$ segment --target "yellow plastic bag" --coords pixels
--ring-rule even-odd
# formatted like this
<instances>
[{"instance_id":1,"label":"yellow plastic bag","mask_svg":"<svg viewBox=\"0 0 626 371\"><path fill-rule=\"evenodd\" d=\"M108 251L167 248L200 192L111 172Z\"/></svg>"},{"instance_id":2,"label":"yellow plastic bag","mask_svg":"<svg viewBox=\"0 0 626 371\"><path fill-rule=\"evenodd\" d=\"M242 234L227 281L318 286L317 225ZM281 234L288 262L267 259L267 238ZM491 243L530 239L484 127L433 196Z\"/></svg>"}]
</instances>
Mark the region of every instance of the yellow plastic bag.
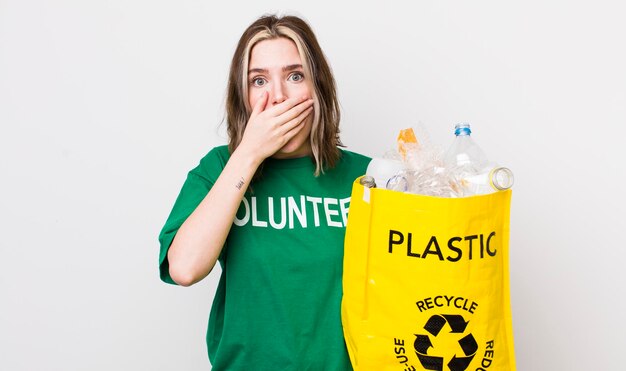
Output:
<instances>
[{"instance_id":1,"label":"yellow plastic bag","mask_svg":"<svg viewBox=\"0 0 626 371\"><path fill-rule=\"evenodd\" d=\"M363 187L357 179L353 186L345 243L342 312L344 334L353 367L357 371L435 370L507 371L516 369L515 364L509 292L508 244L511 190L464 198L442 198L399 193L381 189Z\"/></svg>"}]
</instances>

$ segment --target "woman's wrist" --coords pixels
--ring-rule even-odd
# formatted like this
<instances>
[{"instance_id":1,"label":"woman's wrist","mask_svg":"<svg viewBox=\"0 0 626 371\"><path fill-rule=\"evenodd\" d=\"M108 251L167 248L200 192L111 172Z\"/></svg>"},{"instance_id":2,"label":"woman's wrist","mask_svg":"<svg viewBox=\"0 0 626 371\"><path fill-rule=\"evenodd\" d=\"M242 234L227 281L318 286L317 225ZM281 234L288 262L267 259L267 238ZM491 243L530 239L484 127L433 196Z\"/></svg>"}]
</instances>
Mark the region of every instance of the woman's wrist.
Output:
<instances>
[{"instance_id":1,"label":"woman's wrist","mask_svg":"<svg viewBox=\"0 0 626 371\"><path fill-rule=\"evenodd\" d=\"M250 150L244 147L240 146L235 149L230 158L235 162L243 169L250 170L253 174L264 160L258 153L258 151Z\"/></svg>"}]
</instances>

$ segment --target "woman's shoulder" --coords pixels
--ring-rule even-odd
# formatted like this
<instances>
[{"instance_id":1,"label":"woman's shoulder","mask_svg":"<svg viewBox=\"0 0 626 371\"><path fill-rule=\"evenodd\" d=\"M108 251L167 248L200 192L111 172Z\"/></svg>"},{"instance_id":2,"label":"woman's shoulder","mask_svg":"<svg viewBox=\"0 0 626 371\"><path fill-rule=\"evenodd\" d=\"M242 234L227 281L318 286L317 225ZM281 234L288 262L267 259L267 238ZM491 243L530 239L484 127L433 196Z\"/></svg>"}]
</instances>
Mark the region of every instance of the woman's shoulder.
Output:
<instances>
[{"instance_id":1,"label":"woman's shoulder","mask_svg":"<svg viewBox=\"0 0 626 371\"><path fill-rule=\"evenodd\" d=\"M202 158L200 162L202 163L203 162L219 160L223 160L227 161L230 157L230 153L227 145L220 145L214 147Z\"/></svg>"},{"instance_id":2,"label":"woman's shoulder","mask_svg":"<svg viewBox=\"0 0 626 371\"><path fill-rule=\"evenodd\" d=\"M202 157L198 165L190 172L197 175L208 178L212 178L224 168L230 157L230 153L227 145L222 145L211 148L211 150Z\"/></svg>"},{"instance_id":3,"label":"woman's shoulder","mask_svg":"<svg viewBox=\"0 0 626 371\"><path fill-rule=\"evenodd\" d=\"M355 152L346 149L340 148L341 155L340 160L342 162L347 163L351 165L362 165L367 166L371 160L371 158L365 155Z\"/></svg>"},{"instance_id":4,"label":"woman's shoulder","mask_svg":"<svg viewBox=\"0 0 626 371\"><path fill-rule=\"evenodd\" d=\"M341 148L340 149L340 157L334 169L334 174L342 174L339 176L350 178L351 180L355 178L364 174L371 159L371 158L362 154Z\"/></svg>"}]
</instances>

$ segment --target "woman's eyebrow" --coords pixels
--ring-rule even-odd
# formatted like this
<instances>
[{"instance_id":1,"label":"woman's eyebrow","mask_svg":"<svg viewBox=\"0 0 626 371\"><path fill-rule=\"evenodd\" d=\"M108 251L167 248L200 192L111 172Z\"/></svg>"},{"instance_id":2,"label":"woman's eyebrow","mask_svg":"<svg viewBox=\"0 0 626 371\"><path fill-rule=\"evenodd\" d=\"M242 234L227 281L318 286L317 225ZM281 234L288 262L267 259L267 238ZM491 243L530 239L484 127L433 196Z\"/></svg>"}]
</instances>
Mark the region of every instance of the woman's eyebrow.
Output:
<instances>
[{"instance_id":1,"label":"woman's eyebrow","mask_svg":"<svg viewBox=\"0 0 626 371\"><path fill-rule=\"evenodd\" d=\"M302 69L302 65L300 64L290 64L292 65L287 65L283 67L282 68L282 72L287 72L295 70ZM262 73L266 74L269 72L268 69L262 68L251 68L253 69L249 69L248 74L257 73Z\"/></svg>"},{"instance_id":2,"label":"woman's eyebrow","mask_svg":"<svg viewBox=\"0 0 626 371\"><path fill-rule=\"evenodd\" d=\"M299 69L302 69L302 65L300 64L291 64L293 65L288 65L283 67L282 70L285 72L291 71Z\"/></svg>"},{"instance_id":3,"label":"woman's eyebrow","mask_svg":"<svg viewBox=\"0 0 626 371\"><path fill-rule=\"evenodd\" d=\"M248 74L257 73L263 73L267 74L268 72L268 70L267 69L259 68L252 68L254 69L249 69Z\"/></svg>"}]
</instances>

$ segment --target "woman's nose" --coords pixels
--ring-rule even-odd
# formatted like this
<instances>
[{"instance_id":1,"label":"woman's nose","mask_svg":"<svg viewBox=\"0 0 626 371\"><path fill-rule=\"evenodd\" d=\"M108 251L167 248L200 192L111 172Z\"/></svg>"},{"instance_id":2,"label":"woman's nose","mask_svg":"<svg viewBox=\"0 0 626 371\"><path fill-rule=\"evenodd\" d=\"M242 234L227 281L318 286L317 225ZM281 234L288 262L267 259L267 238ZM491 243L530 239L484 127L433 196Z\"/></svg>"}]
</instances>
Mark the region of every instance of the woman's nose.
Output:
<instances>
[{"instance_id":1,"label":"woman's nose","mask_svg":"<svg viewBox=\"0 0 626 371\"><path fill-rule=\"evenodd\" d=\"M273 83L270 89L270 95L272 104L275 105L281 103L287 99L288 98L286 95L285 90L281 83Z\"/></svg>"}]
</instances>

